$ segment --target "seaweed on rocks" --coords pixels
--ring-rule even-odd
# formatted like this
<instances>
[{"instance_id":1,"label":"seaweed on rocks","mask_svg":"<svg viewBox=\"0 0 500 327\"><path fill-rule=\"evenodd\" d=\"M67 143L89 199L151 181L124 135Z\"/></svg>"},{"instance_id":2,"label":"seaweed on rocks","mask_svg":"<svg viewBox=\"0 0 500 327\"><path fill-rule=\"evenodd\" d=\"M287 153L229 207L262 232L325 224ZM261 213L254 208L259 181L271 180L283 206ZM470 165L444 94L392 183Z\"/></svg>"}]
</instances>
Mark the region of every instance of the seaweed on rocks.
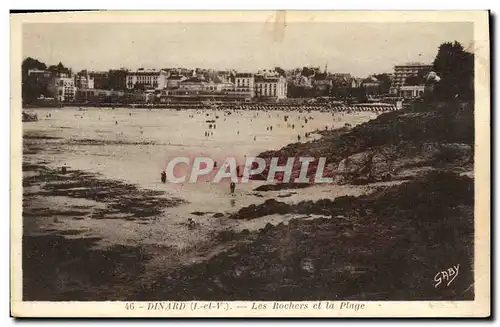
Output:
<instances>
[{"instance_id":1,"label":"seaweed on rocks","mask_svg":"<svg viewBox=\"0 0 500 327\"><path fill-rule=\"evenodd\" d=\"M358 198L345 197L331 201L327 199L314 202L304 202L294 206L272 201L268 201L254 209L237 213L244 219L243 214L255 215L270 212L298 212L302 211L332 214L332 218L322 218L310 220L293 219L286 225L268 225L255 234L253 241L243 242L203 263L184 267L166 276L161 276L154 282L154 288L144 285L135 292L134 299L149 300L347 300L470 300L474 298L474 272L473 268L474 240L474 184L472 179L449 173L433 173L425 177ZM460 277L449 287L435 287L433 279L437 271L460 264ZM226 233L223 240L233 240L235 235Z\"/></svg>"}]
</instances>

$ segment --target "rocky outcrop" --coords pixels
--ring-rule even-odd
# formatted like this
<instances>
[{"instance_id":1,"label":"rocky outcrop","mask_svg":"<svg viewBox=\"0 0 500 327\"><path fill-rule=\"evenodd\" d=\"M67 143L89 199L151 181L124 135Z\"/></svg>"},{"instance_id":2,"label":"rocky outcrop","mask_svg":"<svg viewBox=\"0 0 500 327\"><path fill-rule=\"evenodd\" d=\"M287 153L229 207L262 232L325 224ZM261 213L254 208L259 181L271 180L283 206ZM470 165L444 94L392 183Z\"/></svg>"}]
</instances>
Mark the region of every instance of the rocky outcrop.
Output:
<instances>
[{"instance_id":1,"label":"rocky outcrop","mask_svg":"<svg viewBox=\"0 0 500 327\"><path fill-rule=\"evenodd\" d=\"M311 142L291 144L277 151L268 151L259 155L269 164L271 156L280 158L279 164L284 165L288 157L326 157L327 164L323 176L334 177L335 182L342 184L361 184L398 179L412 179L434 170L450 170L460 172L473 170L474 145L474 114L472 106L454 103L446 104L421 104L417 107L383 114L375 119L349 130L344 128L339 130L322 132L322 138ZM310 163L307 176L312 183L318 162ZM300 172L300 164L297 159L293 169L292 179L297 178ZM253 179L266 179L268 171L267 167L260 176L254 176ZM278 183L281 176L277 175Z\"/></svg>"},{"instance_id":2,"label":"rocky outcrop","mask_svg":"<svg viewBox=\"0 0 500 327\"><path fill-rule=\"evenodd\" d=\"M279 209L273 211L286 211L331 214L331 218L320 218L311 220L293 219L286 225L281 223L275 226L270 224L246 237L243 233L225 232L218 237L225 242L241 240L235 246L205 262L184 267L167 276L160 276L149 286L141 287L134 296L133 300L251 300L257 298L264 301L305 300L407 300L474 300L474 272L473 268L474 240L474 183L472 179L453 174L431 173L425 177L358 198L348 197L313 202L309 201L293 206L270 201L265 204ZM435 287L432 278L440 268L460 264L461 276L454 281L453 287ZM257 211L264 213L265 209L258 206Z\"/></svg>"},{"instance_id":3,"label":"rocky outcrop","mask_svg":"<svg viewBox=\"0 0 500 327\"><path fill-rule=\"evenodd\" d=\"M469 144L447 143L429 143L415 144L410 142L406 142L397 146L385 146L354 154L346 158L341 160L335 172L335 181L340 184L350 183L357 184L414 178L427 173L432 170L437 170L449 166L453 168L468 170L472 168L473 156L472 148Z\"/></svg>"}]
</instances>

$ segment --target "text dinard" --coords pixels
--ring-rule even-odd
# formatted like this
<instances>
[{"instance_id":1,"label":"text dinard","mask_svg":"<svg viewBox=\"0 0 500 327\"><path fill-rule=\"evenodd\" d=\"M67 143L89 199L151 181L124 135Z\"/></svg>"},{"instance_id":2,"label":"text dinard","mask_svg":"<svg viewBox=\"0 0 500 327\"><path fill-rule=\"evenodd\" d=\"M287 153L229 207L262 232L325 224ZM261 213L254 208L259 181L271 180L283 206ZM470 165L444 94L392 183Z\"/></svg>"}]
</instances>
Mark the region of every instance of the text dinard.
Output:
<instances>
[{"instance_id":1,"label":"text dinard","mask_svg":"<svg viewBox=\"0 0 500 327\"><path fill-rule=\"evenodd\" d=\"M346 301L340 302L319 301L313 303L293 302L289 302L252 302L242 306L235 306L227 302L194 302L190 303L174 302L149 302L147 305L147 311L168 310L229 310L233 308L256 310L307 310L311 309L320 310L352 310L356 311L365 309L365 303L347 302Z\"/></svg>"}]
</instances>

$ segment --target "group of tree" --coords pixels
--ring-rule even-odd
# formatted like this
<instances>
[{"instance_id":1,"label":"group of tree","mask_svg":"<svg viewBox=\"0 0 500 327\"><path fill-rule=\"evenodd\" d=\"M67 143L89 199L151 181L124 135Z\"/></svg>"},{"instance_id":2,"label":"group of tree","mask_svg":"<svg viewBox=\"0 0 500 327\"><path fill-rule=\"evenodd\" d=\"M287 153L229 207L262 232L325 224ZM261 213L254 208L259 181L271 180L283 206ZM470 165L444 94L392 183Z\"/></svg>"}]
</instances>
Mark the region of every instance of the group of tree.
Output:
<instances>
[{"instance_id":1,"label":"group of tree","mask_svg":"<svg viewBox=\"0 0 500 327\"><path fill-rule=\"evenodd\" d=\"M449 42L441 44L436 57L433 63L433 69L440 78L439 82L435 83L433 95L435 99L444 100L458 98L465 100L474 100L474 54L467 51L464 48L458 41L453 42Z\"/></svg>"},{"instance_id":2,"label":"group of tree","mask_svg":"<svg viewBox=\"0 0 500 327\"><path fill-rule=\"evenodd\" d=\"M50 82L48 78L46 78L37 74L29 74L29 70L47 70L46 64L30 57L27 57L22 63L21 72L22 70L22 97L23 103L29 104L33 102L41 96L47 97L51 96L50 88L49 86ZM65 67L60 63L60 65L48 67L54 70L58 67Z\"/></svg>"},{"instance_id":3,"label":"group of tree","mask_svg":"<svg viewBox=\"0 0 500 327\"><path fill-rule=\"evenodd\" d=\"M377 74L373 75L380 83L379 87L379 91L381 94L385 94L389 93L389 91L391 84L391 76L390 78L389 74L383 73L381 74Z\"/></svg>"}]
</instances>

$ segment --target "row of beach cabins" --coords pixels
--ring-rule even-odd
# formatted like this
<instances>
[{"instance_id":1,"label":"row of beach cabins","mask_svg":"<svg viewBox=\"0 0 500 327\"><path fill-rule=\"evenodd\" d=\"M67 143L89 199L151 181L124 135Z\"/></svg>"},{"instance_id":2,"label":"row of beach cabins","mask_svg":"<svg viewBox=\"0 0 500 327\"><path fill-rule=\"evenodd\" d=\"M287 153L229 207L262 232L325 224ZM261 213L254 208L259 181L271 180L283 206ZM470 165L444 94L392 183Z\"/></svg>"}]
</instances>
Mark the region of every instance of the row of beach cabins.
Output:
<instances>
[{"instance_id":1,"label":"row of beach cabins","mask_svg":"<svg viewBox=\"0 0 500 327\"><path fill-rule=\"evenodd\" d=\"M204 110L210 109L221 110L248 110L269 111L273 110L292 111L302 111L343 112L380 112L393 111L398 109L395 105L383 103L375 104L375 103L347 105L311 104L262 104L258 103L240 104L234 104L224 103L218 104L196 103L168 103L160 105L137 105L132 107L141 108L161 108L181 110L189 109Z\"/></svg>"}]
</instances>

